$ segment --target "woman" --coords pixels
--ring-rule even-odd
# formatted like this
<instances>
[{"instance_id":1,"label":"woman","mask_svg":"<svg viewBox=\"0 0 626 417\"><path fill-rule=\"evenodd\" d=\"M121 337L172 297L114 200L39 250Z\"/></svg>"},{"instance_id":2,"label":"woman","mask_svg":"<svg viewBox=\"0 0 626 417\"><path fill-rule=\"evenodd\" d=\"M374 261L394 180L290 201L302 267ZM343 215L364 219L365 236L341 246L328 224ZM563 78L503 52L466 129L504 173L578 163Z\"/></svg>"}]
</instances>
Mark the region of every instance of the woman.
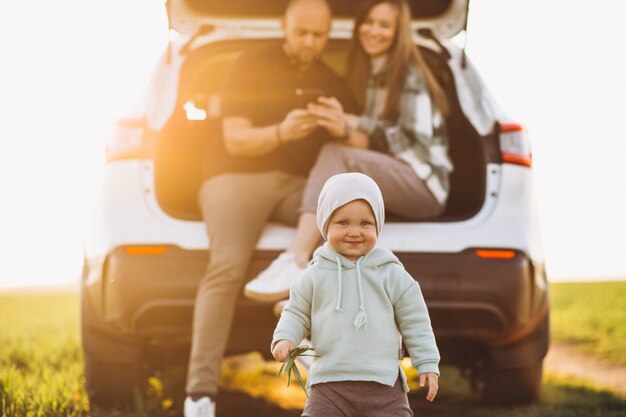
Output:
<instances>
[{"instance_id":1,"label":"woman","mask_svg":"<svg viewBox=\"0 0 626 417\"><path fill-rule=\"evenodd\" d=\"M287 298L290 285L305 267L320 239L315 218L318 195L325 181L333 175L344 172L361 172L373 178L380 186L388 212L407 220L417 221L436 217L444 211L449 189L449 175L453 168L448 153L448 143L444 122L449 113L449 103L443 90L430 70L412 40L410 9L404 0L375 0L365 3L356 16L348 63L347 79L363 111L361 116L341 113L341 104L332 98L321 98L315 103L308 106L308 111L316 117L318 126L327 128L339 113L345 122L346 137L351 144L367 144L368 150L332 143L323 148L310 174L304 194L296 236L286 252L282 253L269 267L246 285L245 292L248 297L269 302Z\"/></svg>"}]
</instances>

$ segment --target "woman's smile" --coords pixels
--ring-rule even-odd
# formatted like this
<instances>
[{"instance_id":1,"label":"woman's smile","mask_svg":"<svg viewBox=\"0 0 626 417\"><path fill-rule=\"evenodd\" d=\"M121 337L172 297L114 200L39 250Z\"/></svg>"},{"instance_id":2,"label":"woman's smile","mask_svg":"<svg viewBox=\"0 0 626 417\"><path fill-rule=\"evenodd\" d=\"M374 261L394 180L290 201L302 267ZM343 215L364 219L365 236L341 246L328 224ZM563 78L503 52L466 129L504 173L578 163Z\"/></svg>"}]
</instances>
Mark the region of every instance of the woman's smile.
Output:
<instances>
[{"instance_id":1,"label":"woman's smile","mask_svg":"<svg viewBox=\"0 0 626 417\"><path fill-rule=\"evenodd\" d=\"M371 57L376 57L386 54L391 48L395 39L397 22L398 12L393 6L388 3L380 3L372 8L366 19L361 25L359 29L359 40L364 51Z\"/></svg>"}]
</instances>

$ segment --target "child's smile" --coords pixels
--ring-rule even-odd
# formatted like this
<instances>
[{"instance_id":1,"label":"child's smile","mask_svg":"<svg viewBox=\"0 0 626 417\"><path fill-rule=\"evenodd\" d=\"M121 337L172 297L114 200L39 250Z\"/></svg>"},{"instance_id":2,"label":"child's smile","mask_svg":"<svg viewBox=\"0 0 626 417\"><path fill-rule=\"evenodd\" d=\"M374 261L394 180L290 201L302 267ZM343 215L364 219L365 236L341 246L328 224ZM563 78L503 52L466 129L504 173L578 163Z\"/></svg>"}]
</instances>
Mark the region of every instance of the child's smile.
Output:
<instances>
[{"instance_id":1,"label":"child's smile","mask_svg":"<svg viewBox=\"0 0 626 417\"><path fill-rule=\"evenodd\" d=\"M338 252L350 260L355 261L368 252L376 246L377 238L377 230L375 218L370 205L364 200L353 200L334 211L329 222L327 233L327 238L330 245Z\"/></svg>"}]
</instances>

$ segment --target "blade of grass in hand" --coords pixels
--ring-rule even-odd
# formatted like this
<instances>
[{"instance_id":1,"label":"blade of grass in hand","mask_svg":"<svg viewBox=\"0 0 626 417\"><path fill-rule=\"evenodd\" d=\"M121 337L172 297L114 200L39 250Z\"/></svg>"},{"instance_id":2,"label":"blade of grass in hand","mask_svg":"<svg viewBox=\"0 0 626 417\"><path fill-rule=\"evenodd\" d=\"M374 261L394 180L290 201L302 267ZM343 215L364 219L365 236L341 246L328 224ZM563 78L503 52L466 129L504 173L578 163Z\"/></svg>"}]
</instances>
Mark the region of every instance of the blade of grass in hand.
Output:
<instances>
[{"instance_id":1,"label":"blade of grass in hand","mask_svg":"<svg viewBox=\"0 0 626 417\"><path fill-rule=\"evenodd\" d=\"M290 385L292 373L299 384L307 396L308 398L308 393L307 391L301 375L295 363L296 358L299 356L310 356L319 357L319 355L314 354L305 354L310 350L314 352L318 349L303 345L292 349L289 352L287 360L284 361L279 371L278 375L287 374L287 386Z\"/></svg>"}]
</instances>

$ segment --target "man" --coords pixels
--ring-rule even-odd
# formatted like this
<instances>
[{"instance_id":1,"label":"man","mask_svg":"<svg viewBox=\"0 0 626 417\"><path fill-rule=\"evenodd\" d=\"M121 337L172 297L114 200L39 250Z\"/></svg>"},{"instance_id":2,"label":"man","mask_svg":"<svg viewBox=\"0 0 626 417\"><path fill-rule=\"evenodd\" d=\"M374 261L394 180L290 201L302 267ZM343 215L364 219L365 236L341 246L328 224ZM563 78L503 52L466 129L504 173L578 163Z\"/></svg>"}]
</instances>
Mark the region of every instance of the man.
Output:
<instances>
[{"instance_id":1,"label":"man","mask_svg":"<svg viewBox=\"0 0 626 417\"><path fill-rule=\"evenodd\" d=\"M327 43L332 17L325 0L291 0L281 21L285 42L245 54L235 63L225 83L223 98L223 133L224 147L228 155L216 162L218 172L204 182L199 193L199 200L210 243L210 261L198 290L194 312L192 342L186 388L185 417L214 416L221 363L228 339L236 302L248 265L265 224L271 219L293 225L297 222L299 205L306 178L323 144L333 140L349 142L348 129L340 111L328 110L328 116L322 121L305 110L308 102L315 101L317 95L332 95L345 105L352 102L342 81L333 71L317 59Z\"/></svg>"}]
</instances>

